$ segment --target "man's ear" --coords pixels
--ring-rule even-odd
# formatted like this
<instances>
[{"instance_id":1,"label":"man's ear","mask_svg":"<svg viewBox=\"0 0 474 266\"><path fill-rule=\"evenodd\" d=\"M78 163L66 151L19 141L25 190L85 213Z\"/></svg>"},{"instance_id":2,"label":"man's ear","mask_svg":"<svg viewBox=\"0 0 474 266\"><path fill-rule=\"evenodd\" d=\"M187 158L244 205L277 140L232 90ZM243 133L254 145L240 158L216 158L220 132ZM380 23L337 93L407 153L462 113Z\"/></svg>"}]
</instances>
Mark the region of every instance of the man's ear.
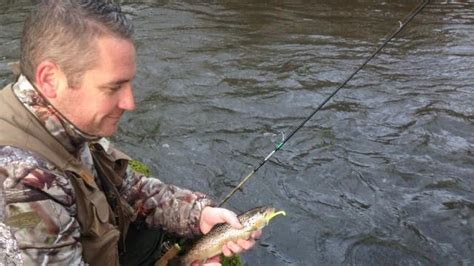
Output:
<instances>
[{"instance_id":1,"label":"man's ear","mask_svg":"<svg viewBox=\"0 0 474 266\"><path fill-rule=\"evenodd\" d=\"M61 86L67 86L67 82L64 74L60 68L57 64L49 60L44 60L36 67L35 78L35 85L45 97L49 98L53 98L57 97L57 93Z\"/></svg>"}]
</instances>

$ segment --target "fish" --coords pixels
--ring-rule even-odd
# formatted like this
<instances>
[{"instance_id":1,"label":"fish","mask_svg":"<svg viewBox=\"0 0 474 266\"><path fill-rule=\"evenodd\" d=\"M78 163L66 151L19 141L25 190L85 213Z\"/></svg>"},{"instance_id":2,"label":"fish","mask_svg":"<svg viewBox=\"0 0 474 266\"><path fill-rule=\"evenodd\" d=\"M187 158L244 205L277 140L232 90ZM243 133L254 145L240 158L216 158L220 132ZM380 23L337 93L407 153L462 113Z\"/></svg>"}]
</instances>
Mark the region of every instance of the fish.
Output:
<instances>
[{"instance_id":1,"label":"fish","mask_svg":"<svg viewBox=\"0 0 474 266\"><path fill-rule=\"evenodd\" d=\"M257 207L238 215L238 219L243 226L241 229L237 229L228 224L218 224L208 233L196 241L180 260L179 265L184 266L189 266L193 261L198 261L201 266L207 258L213 257L222 253L222 247L230 241L236 241L239 239L248 239L253 232L260 230L268 224L271 219L280 214L285 215L287 214L282 210L278 211L275 208L267 206L260 206L262 207Z\"/></svg>"}]
</instances>

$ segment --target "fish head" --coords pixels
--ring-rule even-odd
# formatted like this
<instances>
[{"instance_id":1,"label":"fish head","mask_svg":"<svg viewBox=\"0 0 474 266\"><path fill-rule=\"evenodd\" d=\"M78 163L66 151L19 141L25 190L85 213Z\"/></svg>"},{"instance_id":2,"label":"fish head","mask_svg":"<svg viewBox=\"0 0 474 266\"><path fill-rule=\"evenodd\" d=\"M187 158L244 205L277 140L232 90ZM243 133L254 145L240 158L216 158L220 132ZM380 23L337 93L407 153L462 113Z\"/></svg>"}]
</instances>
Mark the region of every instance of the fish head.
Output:
<instances>
[{"instance_id":1,"label":"fish head","mask_svg":"<svg viewBox=\"0 0 474 266\"><path fill-rule=\"evenodd\" d=\"M278 211L274 208L269 206L260 206L262 207L257 207L250 210L240 215L239 214L239 219L243 226L252 230L259 230L268 224L271 219L280 214L285 215L287 214L283 211Z\"/></svg>"}]
</instances>

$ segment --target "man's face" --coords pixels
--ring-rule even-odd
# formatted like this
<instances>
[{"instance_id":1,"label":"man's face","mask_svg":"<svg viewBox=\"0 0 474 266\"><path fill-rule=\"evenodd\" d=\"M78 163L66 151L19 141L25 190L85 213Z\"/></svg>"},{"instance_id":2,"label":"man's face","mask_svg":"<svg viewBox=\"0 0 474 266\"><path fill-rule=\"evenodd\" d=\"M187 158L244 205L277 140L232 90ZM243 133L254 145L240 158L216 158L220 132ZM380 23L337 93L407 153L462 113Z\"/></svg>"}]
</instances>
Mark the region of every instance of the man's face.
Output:
<instances>
[{"instance_id":1,"label":"man's face","mask_svg":"<svg viewBox=\"0 0 474 266\"><path fill-rule=\"evenodd\" d=\"M133 110L135 107L132 90L132 81L135 75L136 70L135 63L135 49L133 45L130 41L111 37L103 37L96 40L98 48L98 56L96 65L85 72L78 88L70 88L66 87L57 91L57 97L51 102L66 118L82 131L89 134L103 137L112 135L116 130L120 118L126 110Z\"/></svg>"}]
</instances>

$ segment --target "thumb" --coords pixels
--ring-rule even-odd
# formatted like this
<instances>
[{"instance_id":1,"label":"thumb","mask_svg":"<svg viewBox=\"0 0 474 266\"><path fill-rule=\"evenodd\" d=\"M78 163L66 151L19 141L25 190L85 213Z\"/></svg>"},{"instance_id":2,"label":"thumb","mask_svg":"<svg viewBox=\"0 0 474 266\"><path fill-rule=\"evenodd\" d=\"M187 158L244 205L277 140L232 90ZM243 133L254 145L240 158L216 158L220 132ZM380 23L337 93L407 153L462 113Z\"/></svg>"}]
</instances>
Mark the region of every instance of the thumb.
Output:
<instances>
[{"instance_id":1,"label":"thumb","mask_svg":"<svg viewBox=\"0 0 474 266\"><path fill-rule=\"evenodd\" d=\"M237 229L239 229L244 228L238 219L237 215L233 212L229 210L225 209L221 209L223 210L221 213L221 217L225 222L229 224L233 227Z\"/></svg>"}]
</instances>

